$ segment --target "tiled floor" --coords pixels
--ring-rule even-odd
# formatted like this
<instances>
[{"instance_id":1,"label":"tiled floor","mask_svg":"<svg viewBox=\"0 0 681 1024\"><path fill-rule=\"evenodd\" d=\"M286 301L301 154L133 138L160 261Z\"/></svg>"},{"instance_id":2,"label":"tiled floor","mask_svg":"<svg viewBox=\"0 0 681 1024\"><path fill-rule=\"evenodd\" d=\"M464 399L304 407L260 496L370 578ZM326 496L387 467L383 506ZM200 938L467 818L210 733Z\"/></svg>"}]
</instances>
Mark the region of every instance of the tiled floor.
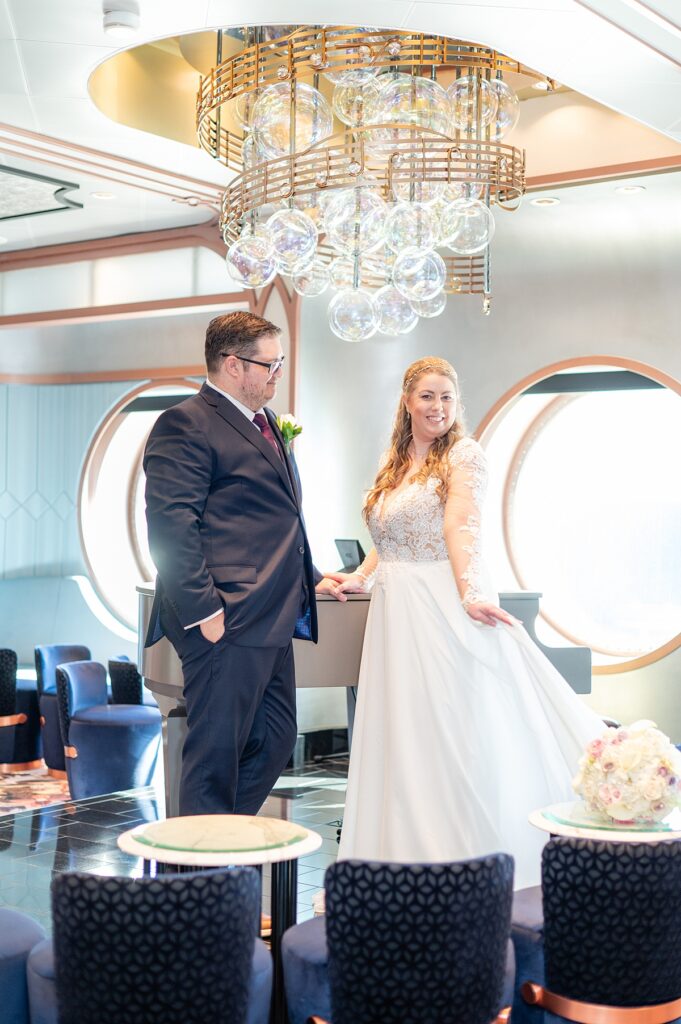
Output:
<instances>
[{"instance_id":1,"label":"tiled floor","mask_svg":"<svg viewBox=\"0 0 681 1024\"><path fill-rule=\"evenodd\" d=\"M0 816L0 905L25 912L50 929L50 882L56 871L77 870L100 875L142 875L142 861L119 851L116 844L117 835L139 823L156 820L163 815L163 798L151 788L62 804ZM325 868L335 860L337 850L336 835L344 804L347 772L347 757L326 761L283 775L260 813L297 822L319 833L323 839L321 849L299 862L298 921L312 916L312 898L322 888ZM268 910L269 878L265 868L263 908Z\"/></svg>"}]
</instances>

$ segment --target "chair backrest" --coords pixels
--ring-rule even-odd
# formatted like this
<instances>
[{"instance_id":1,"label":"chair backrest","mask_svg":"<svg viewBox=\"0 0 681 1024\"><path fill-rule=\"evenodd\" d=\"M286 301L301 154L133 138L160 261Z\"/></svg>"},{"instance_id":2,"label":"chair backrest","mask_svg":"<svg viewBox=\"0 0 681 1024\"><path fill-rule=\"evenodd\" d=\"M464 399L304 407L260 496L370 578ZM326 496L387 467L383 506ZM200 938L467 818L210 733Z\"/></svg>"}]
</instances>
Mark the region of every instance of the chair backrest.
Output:
<instances>
[{"instance_id":1,"label":"chair backrest","mask_svg":"<svg viewBox=\"0 0 681 1024\"><path fill-rule=\"evenodd\" d=\"M104 877L65 872L52 881L52 904L59 1024L198 1024L219 1021L242 1024L246 1019L253 952L260 911L260 880L253 867L227 870L143 878Z\"/></svg>"},{"instance_id":2,"label":"chair backrest","mask_svg":"<svg viewBox=\"0 0 681 1024\"><path fill-rule=\"evenodd\" d=\"M543 850L542 867L546 985L551 991L580 1001L619 1006L632 1006L667 1002L681 997L681 843L634 844L563 838L550 841Z\"/></svg>"},{"instance_id":3,"label":"chair backrest","mask_svg":"<svg viewBox=\"0 0 681 1024\"><path fill-rule=\"evenodd\" d=\"M16 651L9 649L0 649L0 718L14 715L16 711L16 690L17 658Z\"/></svg>"},{"instance_id":4,"label":"chair backrest","mask_svg":"<svg viewBox=\"0 0 681 1024\"><path fill-rule=\"evenodd\" d=\"M142 678L135 663L126 658L110 659L107 666L111 683L112 699L113 704L124 704L141 705L143 701L143 689Z\"/></svg>"},{"instance_id":5,"label":"chair backrest","mask_svg":"<svg viewBox=\"0 0 681 1024\"><path fill-rule=\"evenodd\" d=\"M35 646L35 661L38 693L40 697L45 693L56 693L57 689L56 678L56 669L59 664L90 659L91 655L90 649L84 645L66 644L52 644Z\"/></svg>"},{"instance_id":6,"label":"chair backrest","mask_svg":"<svg viewBox=\"0 0 681 1024\"><path fill-rule=\"evenodd\" d=\"M326 870L326 923L333 1024L402 1024L416 1020L436 1024L489 1024L498 1013L502 996L510 923L514 859L504 854L455 863L409 865L342 860Z\"/></svg>"},{"instance_id":7,"label":"chair backrest","mask_svg":"<svg viewBox=\"0 0 681 1024\"><path fill-rule=\"evenodd\" d=\"M59 720L62 739L64 746L69 746L69 728L71 719L76 712L90 707L106 705L108 700L106 669L100 663L88 660L60 664L56 671Z\"/></svg>"}]
</instances>

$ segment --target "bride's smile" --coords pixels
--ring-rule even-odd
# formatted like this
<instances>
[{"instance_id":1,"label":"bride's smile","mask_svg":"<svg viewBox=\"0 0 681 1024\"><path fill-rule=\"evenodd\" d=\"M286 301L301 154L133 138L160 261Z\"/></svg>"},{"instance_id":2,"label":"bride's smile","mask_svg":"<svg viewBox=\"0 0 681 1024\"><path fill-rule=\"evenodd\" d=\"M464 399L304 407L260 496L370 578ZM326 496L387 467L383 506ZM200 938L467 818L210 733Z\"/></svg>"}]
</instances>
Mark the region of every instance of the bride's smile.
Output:
<instances>
[{"instance_id":1,"label":"bride's smile","mask_svg":"<svg viewBox=\"0 0 681 1024\"><path fill-rule=\"evenodd\" d=\"M421 443L429 444L438 437L446 433L451 427L455 420L457 409L456 394L448 377L435 373L431 373L423 376L412 393L404 398L406 407L411 417L412 435L416 447Z\"/></svg>"}]
</instances>

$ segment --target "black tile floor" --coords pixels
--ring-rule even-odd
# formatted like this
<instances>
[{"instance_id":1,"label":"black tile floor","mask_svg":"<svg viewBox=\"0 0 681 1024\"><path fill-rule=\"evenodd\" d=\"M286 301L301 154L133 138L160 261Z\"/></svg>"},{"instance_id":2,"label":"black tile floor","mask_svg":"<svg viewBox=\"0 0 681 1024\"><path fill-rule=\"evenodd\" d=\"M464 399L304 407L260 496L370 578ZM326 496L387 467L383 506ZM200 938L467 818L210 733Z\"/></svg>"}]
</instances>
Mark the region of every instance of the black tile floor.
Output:
<instances>
[{"instance_id":1,"label":"black tile floor","mask_svg":"<svg viewBox=\"0 0 681 1024\"><path fill-rule=\"evenodd\" d=\"M76 870L99 875L124 875L135 877L142 875L142 860L120 852L116 844L117 835L145 821L153 821L164 815L163 795L149 788L54 805L0 816L0 906L22 911L40 922L50 932L50 883L56 872ZM298 869L298 921L305 920L313 915L313 897L322 888L326 867L336 859L337 847L336 836L344 805L347 773L347 756L308 765L282 776L262 810L262 814L294 821L319 833L323 844L316 853L300 859ZM263 873L263 910L268 912L269 874L266 867Z\"/></svg>"}]
</instances>

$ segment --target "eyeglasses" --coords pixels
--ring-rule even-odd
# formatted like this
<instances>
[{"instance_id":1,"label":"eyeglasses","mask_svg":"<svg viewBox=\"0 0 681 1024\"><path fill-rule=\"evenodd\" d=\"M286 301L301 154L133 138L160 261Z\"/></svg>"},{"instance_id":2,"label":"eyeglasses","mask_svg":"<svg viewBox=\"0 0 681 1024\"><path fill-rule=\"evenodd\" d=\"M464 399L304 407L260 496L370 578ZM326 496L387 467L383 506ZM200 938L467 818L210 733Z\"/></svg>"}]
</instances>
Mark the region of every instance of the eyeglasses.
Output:
<instances>
[{"instance_id":1,"label":"eyeglasses","mask_svg":"<svg viewBox=\"0 0 681 1024\"><path fill-rule=\"evenodd\" d=\"M285 360L285 356L282 356L271 362L266 362L239 356L236 356L239 360L257 365L262 366L268 369L270 377L272 376L282 368ZM233 353L220 352L220 356L224 357L235 354Z\"/></svg>"}]
</instances>

